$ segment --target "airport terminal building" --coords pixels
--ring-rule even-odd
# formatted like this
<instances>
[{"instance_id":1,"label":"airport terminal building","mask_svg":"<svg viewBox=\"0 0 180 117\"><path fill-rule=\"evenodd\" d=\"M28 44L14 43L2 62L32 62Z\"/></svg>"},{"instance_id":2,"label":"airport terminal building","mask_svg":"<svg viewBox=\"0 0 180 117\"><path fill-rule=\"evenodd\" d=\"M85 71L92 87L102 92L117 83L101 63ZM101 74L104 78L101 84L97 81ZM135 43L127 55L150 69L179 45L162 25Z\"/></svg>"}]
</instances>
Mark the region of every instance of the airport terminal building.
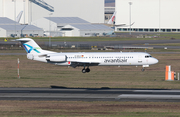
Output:
<instances>
[{"instance_id":1,"label":"airport terminal building","mask_svg":"<svg viewBox=\"0 0 180 117\"><path fill-rule=\"evenodd\" d=\"M125 31L125 32L130 30L130 28L129 24L136 22L131 26L131 30L135 32L180 32L180 14L179 16L180 10L180 6L179 8L180 1L178 0L128 0L130 1L124 0L118 0L114 1L116 2L115 8L117 13L116 16L116 25L121 24L127 24L124 26L116 27L115 30L118 31Z\"/></svg>"}]
</instances>

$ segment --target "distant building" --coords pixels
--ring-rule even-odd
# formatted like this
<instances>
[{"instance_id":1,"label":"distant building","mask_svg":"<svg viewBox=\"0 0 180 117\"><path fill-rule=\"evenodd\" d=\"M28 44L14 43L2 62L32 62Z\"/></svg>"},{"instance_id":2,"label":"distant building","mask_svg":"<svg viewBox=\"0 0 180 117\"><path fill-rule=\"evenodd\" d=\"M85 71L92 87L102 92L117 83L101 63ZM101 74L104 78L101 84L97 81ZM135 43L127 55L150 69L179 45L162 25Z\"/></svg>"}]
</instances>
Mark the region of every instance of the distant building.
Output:
<instances>
[{"instance_id":1,"label":"distant building","mask_svg":"<svg viewBox=\"0 0 180 117\"><path fill-rule=\"evenodd\" d=\"M89 22L77 17L43 17L45 18L41 18L32 22L32 24L38 27L41 27L45 32L48 31L60 31L62 27L66 26L64 25L73 24L88 24L86 23L90 24L90 22Z\"/></svg>"},{"instance_id":2,"label":"distant building","mask_svg":"<svg viewBox=\"0 0 180 117\"><path fill-rule=\"evenodd\" d=\"M103 23L107 23L110 19L115 11L115 7L105 7L105 14L104 19L105 17L105 22Z\"/></svg>"},{"instance_id":3,"label":"distant building","mask_svg":"<svg viewBox=\"0 0 180 117\"><path fill-rule=\"evenodd\" d=\"M64 37L65 36L79 36L83 37L96 36L103 36L109 33L113 33L114 31L113 29L107 26L99 24L69 24L71 25L67 25L62 28L61 31Z\"/></svg>"},{"instance_id":4,"label":"distant building","mask_svg":"<svg viewBox=\"0 0 180 117\"><path fill-rule=\"evenodd\" d=\"M21 25L19 23L6 17L0 17L0 25Z\"/></svg>"},{"instance_id":5,"label":"distant building","mask_svg":"<svg viewBox=\"0 0 180 117\"><path fill-rule=\"evenodd\" d=\"M92 24L89 22L80 18L76 17L46 17L42 18L32 22L32 24L43 29L44 30L46 35L49 36L55 37L58 36L103 36L103 34L106 34L110 32L114 32L114 30L113 29L101 24Z\"/></svg>"},{"instance_id":6,"label":"distant building","mask_svg":"<svg viewBox=\"0 0 180 117\"><path fill-rule=\"evenodd\" d=\"M117 14L116 15L116 25L120 24L124 24L129 25L130 23L130 16L131 18L131 23L135 22L133 26L132 24L132 31L143 32L180 32L180 25L179 20L180 22L180 14L179 16L180 8L179 6L180 2L179 0L129 0L131 1L123 0L116 0L115 4ZM118 31L129 31L131 27L127 26L120 26L115 28L117 32ZM131 2L131 5L128 3ZM131 12L131 16L130 14Z\"/></svg>"},{"instance_id":7,"label":"distant building","mask_svg":"<svg viewBox=\"0 0 180 117\"><path fill-rule=\"evenodd\" d=\"M0 17L7 17L13 20L15 20L15 19L20 12L23 11L23 13L22 17L20 21L21 24L31 24L31 22L44 17L78 17L83 19L89 22L94 23L104 23L104 0L0 0Z\"/></svg>"},{"instance_id":8,"label":"distant building","mask_svg":"<svg viewBox=\"0 0 180 117\"><path fill-rule=\"evenodd\" d=\"M8 18L2 17L0 17L0 37L27 37L32 36L32 37L36 36L34 37L39 36L43 36L44 31L42 29L32 25L21 25L18 23Z\"/></svg>"}]
</instances>

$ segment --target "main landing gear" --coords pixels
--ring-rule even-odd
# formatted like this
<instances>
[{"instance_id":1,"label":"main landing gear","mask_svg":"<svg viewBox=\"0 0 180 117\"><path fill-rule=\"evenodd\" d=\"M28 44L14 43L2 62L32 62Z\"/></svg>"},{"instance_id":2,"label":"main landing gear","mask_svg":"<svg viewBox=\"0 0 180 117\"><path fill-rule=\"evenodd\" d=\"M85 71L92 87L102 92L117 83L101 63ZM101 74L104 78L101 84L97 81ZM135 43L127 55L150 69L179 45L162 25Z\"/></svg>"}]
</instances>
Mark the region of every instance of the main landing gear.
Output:
<instances>
[{"instance_id":1,"label":"main landing gear","mask_svg":"<svg viewBox=\"0 0 180 117\"><path fill-rule=\"evenodd\" d=\"M145 68L142 68L141 71L144 72L145 70Z\"/></svg>"},{"instance_id":2,"label":"main landing gear","mask_svg":"<svg viewBox=\"0 0 180 117\"><path fill-rule=\"evenodd\" d=\"M85 70L85 66L82 70L82 73L84 73L88 72L86 73L90 72L90 70L88 66Z\"/></svg>"}]
</instances>

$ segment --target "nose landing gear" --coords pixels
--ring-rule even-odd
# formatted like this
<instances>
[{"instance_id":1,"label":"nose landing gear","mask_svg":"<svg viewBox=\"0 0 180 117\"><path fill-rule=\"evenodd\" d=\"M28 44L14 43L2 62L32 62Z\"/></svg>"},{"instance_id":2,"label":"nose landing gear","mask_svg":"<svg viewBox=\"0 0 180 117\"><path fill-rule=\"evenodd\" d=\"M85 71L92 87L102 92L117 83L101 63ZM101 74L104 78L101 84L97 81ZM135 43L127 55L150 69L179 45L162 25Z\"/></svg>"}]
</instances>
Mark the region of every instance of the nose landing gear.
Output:
<instances>
[{"instance_id":1,"label":"nose landing gear","mask_svg":"<svg viewBox=\"0 0 180 117\"><path fill-rule=\"evenodd\" d=\"M144 72L145 70L145 68L142 68L141 71Z\"/></svg>"}]
</instances>

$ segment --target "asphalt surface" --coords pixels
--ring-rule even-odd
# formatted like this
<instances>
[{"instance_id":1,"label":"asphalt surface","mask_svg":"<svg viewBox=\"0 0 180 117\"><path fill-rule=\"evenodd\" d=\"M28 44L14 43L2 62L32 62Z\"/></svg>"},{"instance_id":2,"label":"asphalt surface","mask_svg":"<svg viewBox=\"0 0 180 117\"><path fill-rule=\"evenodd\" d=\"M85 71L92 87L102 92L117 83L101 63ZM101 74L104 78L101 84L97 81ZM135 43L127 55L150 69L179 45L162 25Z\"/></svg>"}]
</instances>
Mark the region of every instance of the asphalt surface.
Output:
<instances>
[{"instance_id":1,"label":"asphalt surface","mask_svg":"<svg viewBox=\"0 0 180 117\"><path fill-rule=\"evenodd\" d=\"M180 102L180 90L171 90L151 89L112 89L107 87L101 88L70 88L62 87L52 86L52 88L0 88L0 100L53 100L72 101L152 101L152 102L156 101L165 102L167 101L172 102Z\"/></svg>"},{"instance_id":2,"label":"asphalt surface","mask_svg":"<svg viewBox=\"0 0 180 117\"><path fill-rule=\"evenodd\" d=\"M160 40L153 39L149 40L137 40L131 41L133 40L129 41L128 40L126 41L102 41L86 42L81 41L83 42L52 42L52 45L56 46L58 45L63 46L68 45L66 46L70 45L68 46L74 45L78 47L81 46L85 46L87 45L100 47L109 46L121 46L119 47L123 48L123 46L128 47L153 47L155 49L164 49L164 47L167 47L169 49L180 49L180 46L172 46L156 45L150 45L153 44L158 44L175 43L180 43L180 40L178 39L171 40L173 39L165 40ZM50 44L47 42L43 43L47 46Z\"/></svg>"},{"instance_id":3,"label":"asphalt surface","mask_svg":"<svg viewBox=\"0 0 180 117\"><path fill-rule=\"evenodd\" d=\"M51 88L0 88L0 100L56 100L77 101L154 101L159 101L164 102L168 101L173 102L180 102L180 90L172 90L150 89L123 89L97 88L76 88L56 87ZM167 48L180 49L180 47L178 46L153 46L148 44L152 44L173 43L180 43L180 40L174 40L168 39L170 40L151 40L129 41L118 41L112 42L114 41L92 42L55 42L51 43L54 44L65 45L63 44L72 45L77 45L86 44L90 45L117 46L119 45L124 46L134 46L134 44L142 44L137 46L140 47L145 47L162 48L166 47ZM180 54L180 52L148 52L151 54ZM26 53L0 53L0 55L26 55ZM18 42L0 42L0 45L7 44L12 45L10 44L15 44ZM48 43L44 43L47 44L48 46Z\"/></svg>"},{"instance_id":4,"label":"asphalt surface","mask_svg":"<svg viewBox=\"0 0 180 117\"><path fill-rule=\"evenodd\" d=\"M180 43L180 39L173 39L161 40L157 40L154 38L155 39L145 40L137 40L131 41L133 40L129 41L130 40L124 41L95 41L89 42L85 41L79 42L51 42L52 44L52 46L58 46L56 45L63 46L70 46L74 45L79 47L80 46L87 46L85 45L94 46L98 46L102 47L107 46L127 46L125 47L129 46L132 47L130 46L137 47L153 47L154 49L159 48L163 48L165 47L173 49L180 49L180 47L178 46L169 46L153 45L150 44L158 44L175 43ZM0 45L21 45L18 42L14 41L7 41L9 42L0 41ZM38 42L38 44L42 45L49 46L49 42Z\"/></svg>"}]
</instances>

